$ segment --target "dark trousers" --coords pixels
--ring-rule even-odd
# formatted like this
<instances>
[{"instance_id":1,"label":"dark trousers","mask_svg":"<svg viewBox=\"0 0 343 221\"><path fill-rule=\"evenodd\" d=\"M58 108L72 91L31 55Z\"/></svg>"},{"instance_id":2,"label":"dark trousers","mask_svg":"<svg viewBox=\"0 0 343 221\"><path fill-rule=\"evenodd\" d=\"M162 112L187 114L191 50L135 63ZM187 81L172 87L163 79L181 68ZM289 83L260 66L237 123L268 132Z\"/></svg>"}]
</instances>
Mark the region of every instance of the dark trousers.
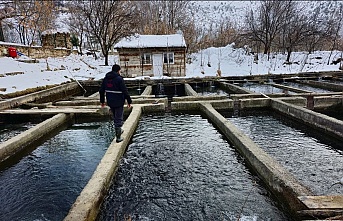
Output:
<instances>
[{"instance_id":1,"label":"dark trousers","mask_svg":"<svg viewBox=\"0 0 343 221\"><path fill-rule=\"evenodd\" d=\"M122 106L118 107L110 107L113 114L115 128L118 128L122 126L123 124L123 113L124 107Z\"/></svg>"}]
</instances>

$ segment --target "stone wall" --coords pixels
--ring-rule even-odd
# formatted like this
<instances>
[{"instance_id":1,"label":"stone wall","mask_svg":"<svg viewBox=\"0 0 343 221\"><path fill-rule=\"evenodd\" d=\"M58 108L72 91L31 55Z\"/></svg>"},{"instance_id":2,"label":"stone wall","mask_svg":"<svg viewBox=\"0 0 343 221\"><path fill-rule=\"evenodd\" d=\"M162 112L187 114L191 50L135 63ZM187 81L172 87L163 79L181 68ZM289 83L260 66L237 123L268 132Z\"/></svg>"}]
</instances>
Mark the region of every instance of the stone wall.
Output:
<instances>
[{"instance_id":1,"label":"stone wall","mask_svg":"<svg viewBox=\"0 0 343 221\"><path fill-rule=\"evenodd\" d=\"M42 37L42 46L45 48L68 48L68 49L72 48L72 45L70 39L70 35L69 33L61 32L63 33L57 32L53 33L43 34Z\"/></svg>"},{"instance_id":2,"label":"stone wall","mask_svg":"<svg viewBox=\"0 0 343 221\"><path fill-rule=\"evenodd\" d=\"M61 57L70 55L72 53L77 53L77 51L72 51L71 49L63 48L59 49L55 48L50 48L38 46L32 46L32 47L24 45L20 45L15 43L11 44L12 43L0 43L0 56L7 56L9 47L13 47L16 48L17 52L19 52L31 58L36 59L51 57Z\"/></svg>"}]
</instances>

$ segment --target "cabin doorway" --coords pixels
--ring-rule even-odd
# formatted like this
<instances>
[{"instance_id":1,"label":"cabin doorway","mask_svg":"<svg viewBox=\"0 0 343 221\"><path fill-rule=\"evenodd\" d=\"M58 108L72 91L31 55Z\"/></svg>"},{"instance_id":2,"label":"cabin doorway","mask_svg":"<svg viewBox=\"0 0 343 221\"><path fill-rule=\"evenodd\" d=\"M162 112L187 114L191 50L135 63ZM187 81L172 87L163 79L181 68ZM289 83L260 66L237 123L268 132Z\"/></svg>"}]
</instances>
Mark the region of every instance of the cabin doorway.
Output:
<instances>
[{"instance_id":1,"label":"cabin doorway","mask_svg":"<svg viewBox=\"0 0 343 221\"><path fill-rule=\"evenodd\" d=\"M161 54L153 54L153 72L154 76L159 77L161 77L163 74L163 55Z\"/></svg>"}]
</instances>

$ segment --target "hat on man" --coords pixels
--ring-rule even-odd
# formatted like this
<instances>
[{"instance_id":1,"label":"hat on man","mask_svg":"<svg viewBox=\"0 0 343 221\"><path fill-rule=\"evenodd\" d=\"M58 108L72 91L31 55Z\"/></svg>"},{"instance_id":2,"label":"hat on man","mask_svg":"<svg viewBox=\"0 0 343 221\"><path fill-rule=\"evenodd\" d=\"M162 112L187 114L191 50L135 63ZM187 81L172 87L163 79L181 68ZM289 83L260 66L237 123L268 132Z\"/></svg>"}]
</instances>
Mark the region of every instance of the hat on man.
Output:
<instances>
[{"instance_id":1,"label":"hat on man","mask_svg":"<svg viewBox=\"0 0 343 221\"><path fill-rule=\"evenodd\" d=\"M122 69L120 67L120 66L116 64L112 66L112 71L117 72Z\"/></svg>"}]
</instances>

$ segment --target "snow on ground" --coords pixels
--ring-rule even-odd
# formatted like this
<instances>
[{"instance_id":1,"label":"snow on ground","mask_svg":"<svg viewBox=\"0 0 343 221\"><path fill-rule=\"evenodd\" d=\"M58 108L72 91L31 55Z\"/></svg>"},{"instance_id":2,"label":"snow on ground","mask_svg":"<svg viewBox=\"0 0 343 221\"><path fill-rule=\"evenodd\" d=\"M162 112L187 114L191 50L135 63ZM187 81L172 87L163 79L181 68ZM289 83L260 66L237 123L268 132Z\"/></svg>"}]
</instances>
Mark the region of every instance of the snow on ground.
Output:
<instances>
[{"instance_id":1,"label":"snow on ground","mask_svg":"<svg viewBox=\"0 0 343 221\"><path fill-rule=\"evenodd\" d=\"M218 68L220 68L222 77L233 76L241 76L261 74L283 74L303 72L330 71L339 71L339 63L334 65L327 64L331 52L317 52L310 54L303 52L297 52L292 54L291 60L294 64L290 65L283 64L286 58L286 54L272 54L269 62L266 55L259 54L259 58L258 62L254 63L254 55L250 54L248 49L241 48L235 49L233 44L225 47L217 48L209 48L190 56L192 59L192 63L186 65L186 78L197 77L216 76ZM30 59L23 56L18 58L0 57L0 94L6 94L24 90L30 88L35 88L41 86L59 84L65 82L69 82L74 79L79 80L87 80L92 79L97 80L102 79L107 72L110 71L113 64L118 63L118 57L114 56L109 56L109 66L104 66L104 58L96 59L92 56L71 55L63 58L56 58L38 59L39 63L25 63L19 61ZM341 56L341 52L334 51L331 56L329 63ZM8 73L14 73L20 72L14 75ZM157 76L150 79L158 78ZM164 76L161 78L169 78ZM128 80L134 78L126 78Z\"/></svg>"}]
</instances>

